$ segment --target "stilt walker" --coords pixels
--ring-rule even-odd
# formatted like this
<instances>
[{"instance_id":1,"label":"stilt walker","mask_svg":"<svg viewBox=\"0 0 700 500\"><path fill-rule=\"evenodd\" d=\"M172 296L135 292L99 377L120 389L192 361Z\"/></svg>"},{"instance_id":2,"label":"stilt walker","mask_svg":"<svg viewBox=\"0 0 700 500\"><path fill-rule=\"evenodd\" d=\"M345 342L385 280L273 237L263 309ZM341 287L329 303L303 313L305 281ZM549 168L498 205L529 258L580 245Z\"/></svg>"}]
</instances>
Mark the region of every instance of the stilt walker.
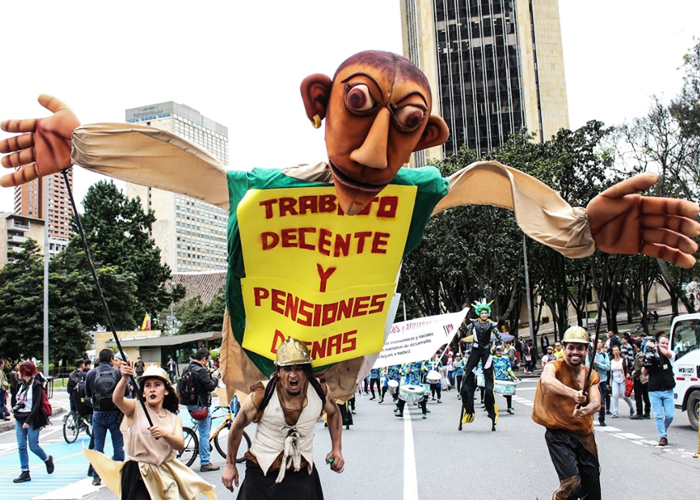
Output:
<instances>
[{"instance_id":1,"label":"stilt walker","mask_svg":"<svg viewBox=\"0 0 700 500\"><path fill-rule=\"evenodd\" d=\"M498 415L495 409L495 400L493 392L494 380L490 346L492 333L501 342L501 337L497 327L497 323L490 319L491 312L490 305L493 301L487 303L486 298L472 305L476 313L479 317L475 319L470 319L473 338L470 354L465 369L465 379L461 388L462 404L462 412L460 420L459 430L463 429L461 424L473 422L475 414L474 407L474 395L477 385L476 377L473 371L481 361L483 368L485 385L484 389L484 403L489 417L492 421L492 431L496 430Z\"/></svg>"}]
</instances>

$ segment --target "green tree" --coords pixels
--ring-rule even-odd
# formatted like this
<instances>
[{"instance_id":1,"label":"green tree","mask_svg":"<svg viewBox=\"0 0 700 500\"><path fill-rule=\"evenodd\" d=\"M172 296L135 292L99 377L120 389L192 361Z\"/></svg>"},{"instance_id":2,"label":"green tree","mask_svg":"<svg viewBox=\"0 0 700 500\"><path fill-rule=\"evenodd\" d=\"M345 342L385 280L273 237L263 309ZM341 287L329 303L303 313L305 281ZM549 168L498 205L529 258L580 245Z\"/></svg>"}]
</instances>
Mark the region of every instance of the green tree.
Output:
<instances>
[{"instance_id":1,"label":"green tree","mask_svg":"<svg viewBox=\"0 0 700 500\"><path fill-rule=\"evenodd\" d=\"M107 274L114 277L113 285L122 279L136 284L136 288L133 292L136 300L125 304L110 303L110 309L115 308L114 320L117 329L131 329L140 323L146 312L153 314L166 308L172 301L176 301L184 296L184 288L179 286L171 291L164 285L171 276L170 267L161 263L160 252L150 236L152 226L155 221L153 211L144 212L138 198L130 200L116 188L113 182L101 181L90 187L83 201L84 211L81 220L95 265L102 269L114 268ZM81 242L77 234L71 240L66 251L72 253L83 261L81 268L87 269ZM106 298L111 287L107 280L103 285ZM123 313L117 312L117 308L121 308Z\"/></svg>"},{"instance_id":2,"label":"green tree","mask_svg":"<svg viewBox=\"0 0 700 500\"><path fill-rule=\"evenodd\" d=\"M175 313L179 323L177 334L195 333L217 331L221 331L222 327L225 308L225 304L224 287L222 287L214 298L210 304L204 304L199 296L183 301L175 305Z\"/></svg>"}]
</instances>

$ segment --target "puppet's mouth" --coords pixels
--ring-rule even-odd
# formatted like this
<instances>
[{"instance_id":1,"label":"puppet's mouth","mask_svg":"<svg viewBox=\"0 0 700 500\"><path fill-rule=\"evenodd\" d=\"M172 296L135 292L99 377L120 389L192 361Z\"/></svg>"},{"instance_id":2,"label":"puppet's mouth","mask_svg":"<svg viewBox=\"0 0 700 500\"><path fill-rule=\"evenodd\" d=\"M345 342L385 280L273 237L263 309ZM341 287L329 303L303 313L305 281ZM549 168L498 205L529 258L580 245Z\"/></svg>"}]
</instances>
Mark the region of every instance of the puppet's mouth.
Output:
<instances>
[{"instance_id":1,"label":"puppet's mouth","mask_svg":"<svg viewBox=\"0 0 700 500\"><path fill-rule=\"evenodd\" d=\"M149 397L150 400L155 400L157 398L156 394L150 394Z\"/></svg>"},{"instance_id":2,"label":"puppet's mouth","mask_svg":"<svg viewBox=\"0 0 700 500\"><path fill-rule=\"evenodd\" d=\"M328 163L335 179L338 183L345 187L368 193L378 193L387 186L387 182L379 185L361 182L351 177L345 173L338 167L331 162Z\"/></svg>"}]
</instances>

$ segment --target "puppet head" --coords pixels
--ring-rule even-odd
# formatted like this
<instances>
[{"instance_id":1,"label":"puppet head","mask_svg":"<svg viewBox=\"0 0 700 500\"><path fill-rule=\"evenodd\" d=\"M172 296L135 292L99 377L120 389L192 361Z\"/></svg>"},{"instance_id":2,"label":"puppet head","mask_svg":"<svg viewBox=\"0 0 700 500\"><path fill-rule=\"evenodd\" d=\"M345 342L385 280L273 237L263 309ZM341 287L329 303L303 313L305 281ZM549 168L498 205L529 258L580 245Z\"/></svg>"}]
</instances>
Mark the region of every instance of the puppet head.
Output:
<instances>
[{"instance_id":1,"label":"puppet head","mask_svg":"<svg viewBox=\"0 0 700 500\"><path fill-rule=\"evenodd\" d=\"M391 181L413 152L439 145L447 140L449 132L443 119L430 114L432 105L428 80L422 72L406 58L388 52L366 51L354 55L341 64L332 81L328 76L316 74L308 77L302 82L301 90L307 115L316 127L325 118L325 137L329 161L339 203L345 213L352 215L359 213Z\"/></svg>"}]
</instances>

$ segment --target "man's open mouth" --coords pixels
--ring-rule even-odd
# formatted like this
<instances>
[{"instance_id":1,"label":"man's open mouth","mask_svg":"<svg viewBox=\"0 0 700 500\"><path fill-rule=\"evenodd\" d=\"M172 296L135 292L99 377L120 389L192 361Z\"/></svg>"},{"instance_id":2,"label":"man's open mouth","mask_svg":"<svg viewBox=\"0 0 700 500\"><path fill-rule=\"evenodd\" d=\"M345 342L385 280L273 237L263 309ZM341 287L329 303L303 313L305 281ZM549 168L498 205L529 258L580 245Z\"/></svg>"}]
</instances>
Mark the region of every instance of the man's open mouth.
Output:
<instances>
[{"instance_id":1,"label":"man's open mouth","mask_svg":"<svg viewBox=\"0 0 700 500\"><path fill-rule=\"evenodd\" d=\"M364 183L353 178L352 178L343 172L331 162L328 163L335 179L344 186L364 192L373 193L378 193L388 185L386 183L381 185Z\"/></svg>"},{"instance_id":2,"label":"man's open mouth","mask_svg":"<svg viewBox=\"0 0 700 500\"><path fill-rule=\"evenodd\" d=\"M289 383L290 389L298 389L299 385L299 381L297 380L290 380Z\"/></svg>"}]
</instances>

